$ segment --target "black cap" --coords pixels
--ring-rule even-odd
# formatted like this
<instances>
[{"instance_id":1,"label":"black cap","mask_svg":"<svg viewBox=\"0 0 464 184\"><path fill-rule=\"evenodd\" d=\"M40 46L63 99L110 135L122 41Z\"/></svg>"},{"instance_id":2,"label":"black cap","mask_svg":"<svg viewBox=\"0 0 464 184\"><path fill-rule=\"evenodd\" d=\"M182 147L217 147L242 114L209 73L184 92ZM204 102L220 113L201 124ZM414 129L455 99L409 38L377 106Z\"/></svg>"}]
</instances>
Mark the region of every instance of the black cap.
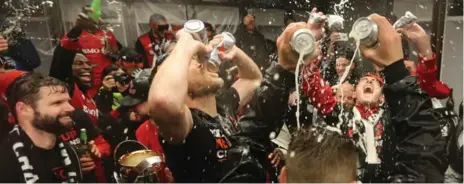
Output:
<instances>
[{"instance_id":1,"label":"black cap","mask_svg":"<svg viewBox=\"0 0 464 184\"><path fill-rule=\"evenodd\" d=\"M139 69L134 72L133 77L134 78L129 89L129 94L123 98L121 102L121 106L131 107L139 104L148 100L148 94L150 86L149 77L151 73L150 69Z\"/></svg>"},{"instance_id":2,"label":"black cap","mask_svg":"<svg viewBox=\"0 0 464 184\"><path fill-rule=\"evenodd\" d=\"M141 54L137 53L135 49L131 48L125 48L120 51L117 59L121 61L141 62L143 57Z\"/></svg>"}]
</instances>

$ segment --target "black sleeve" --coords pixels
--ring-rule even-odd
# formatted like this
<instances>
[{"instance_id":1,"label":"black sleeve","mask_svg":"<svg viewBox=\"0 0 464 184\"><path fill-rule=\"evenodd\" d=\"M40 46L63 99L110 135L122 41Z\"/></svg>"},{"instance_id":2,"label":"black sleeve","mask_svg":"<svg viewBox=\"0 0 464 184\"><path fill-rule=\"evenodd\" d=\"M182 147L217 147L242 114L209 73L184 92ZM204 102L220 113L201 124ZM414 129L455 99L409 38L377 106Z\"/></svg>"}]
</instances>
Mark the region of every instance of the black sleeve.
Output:
<instances>
[{"instance_id":1,"label":"black sleeve","mask_svg":"<svg viewBox=\"0 0 464 184\"><path fill-rule=\"evenodd\" d=\"M218 172L213 169L214 161L218 158L212 158L210 152L216 154L216 141L209 129L202 123L197 123L203 120L196 119L192 114L193 120L193 127L188 135L185 139L184 143L180 144L169 144L162 136L158 136L165 155L168 168L170 169L177 183L187 182L191 183L208 182L217 182L220 180L211 180L211 178L218 177L214 174ZM209 162L204 161L209 159ZM185 172L188 169L189 173Z\"/></svg>"},{"instance_id":2,"label":"black sleeve","mask_svg":"<svg viewBox=\"0 0 464 184\"><path fill-rule=\"evenodd\" d=\"M96 138L98 135L99 134L98 131L92 123L92 121L87 113L80 109L76 109L73 113L71 117L75 124L75 128L77 129L78 135L80 135L80 130L83 128L85 128L87 133L88 139L88 140L92 140Z\"/></svg>"},{"instance_id":3,"label":"black sleeve","mask_svg":"<svg viewBox=\"0 0 464 184\"><path fill-rule=\"evenodd\" d=\"M394 143L395 147L394 156L395 167L392 170L391 182L418 182L423 183L428 182L439 183L444 181L444 173L448 165L446 157L446 141L442 134L439 119L432 114L433 109L430 97L419 89L416 78L412 76L408 76L409 74L402 60L388 66L383 72L385 76L387 85L384 89L386 100L390 109L392 119L390 123L395 132L394 138L396 139Z\"/></svg>"},{"instance_id":4,"label":"black sleeve","mask_svg":"<svg viewBox=\"0 0 464 184\"><path fill-rule=\"evenodd\" d=\"M97 94L98 95L95 95L94 99L98 109L101 113L107 113L111 112L112 108L113 100L113 93L104 89L100 88Z\"/></svg>"},{"instance_id":5,"label":"black sleeve","mask_svg":"<svg viewBox=\"0 0 464 184\"><path fill-rule=\"evenodd\" d=\"M35 47L31 41L27 39L23 38L20 39L19 38L15 44L13 44L9 45L8 52L11 57L15 60L19 68L23 69L27 71L31 71L41 65L41 61L38 53Z\"/></svg>"},{"instance_id":6,"label":"black sleeve","mask_svg":"<svg viewBox=\"0 0 464 184\"><path fill-rule=\"evenodd\" d=\"M216 102L219 107L219 111L220 110L229 115L231 115L235 116L238 110L240 98L238 93L235 88L231 87L230 88L224 89L220 89L217 94L216 97Z\"/></svg>"},{"instance_id":7,"label":"black sleeve","mask_svg":"<svg viewBox=\"0 0 464 184\"><path fill-rule=\"evenodd\" d=\"M295 87L294 80L294 74L284 69L276 63L272 63L266 72L264 80L255 93L249 105L244 114L242 115L238 124L241 130L241 136L248 137L263 143L265 142L270 144L269 137L270 133L274 131L274 132L278 133L283 124L286 111L288 110L287 102L288 102L290 90Z\"/></svg>"},{"instance_id":8,"label":"black sleeve","mask_svg":"<svg viewBox=\"0 0 464 184\"><path fill-rule=\"evenodd\" d=\"M16 157L14 151L13 153L12 143L7 140L9 139L5 139L1 141L0 148L0 160L0 172L0 183L16 183L25 182L22 180L24 180L20 169L21 167L18 162L18 158Z\"/></svg>"},{"instance_id":9,"label":"black sleeve","mask_svg":"<svg viewBox=\"0 0 464 184\"><path fill-rule=\"evenodd\" d=\"M135 44L135 48L136 52L142 55L143 57L144 68L150 68L150 67L146 58L146 54L143 46L141 43L140 39L137 39L136 43Z\"/></svg>"},{"instance_id":10,"label":"black sleeve","mask_svg":"<svg viewBox=\"0 0 464 184\"><path fill-rule=\"evenodd\" d=\"M55 50L53 56L49 74L50 76L58 79L68 84L69 91L72 96L72 94L74 86L74 79L72 75L72 63L73 63L76 52L68 50L58 45Z\"/></svg>"},{"instance_id":11,"label":"black sleeve","mask_svg":"<svg viewBox=\"0 0 464 184\"><path fill-rule=\"evenodd\" d=\"M9 110L5 104L1 102L0 103L0 141L2 141L4 137L5 137L9 134L7 133L12 130L13 126L9 123L8 118L9 114Z\"/></svg>"}]
</instances>

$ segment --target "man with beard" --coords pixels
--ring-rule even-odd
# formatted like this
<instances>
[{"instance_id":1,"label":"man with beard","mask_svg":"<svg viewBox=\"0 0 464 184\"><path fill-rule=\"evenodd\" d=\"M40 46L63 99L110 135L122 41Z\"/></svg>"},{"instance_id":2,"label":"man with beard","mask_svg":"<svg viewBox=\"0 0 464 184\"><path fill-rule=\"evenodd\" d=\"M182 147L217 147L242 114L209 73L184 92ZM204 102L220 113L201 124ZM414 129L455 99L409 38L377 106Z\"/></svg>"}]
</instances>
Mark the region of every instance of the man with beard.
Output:
<instances>
[{"instance_id":1,"label":"man with beard","mask_svg":"<svg viewBox=\"0 0 464 184\"><path fill-rule=\"evenodd\" d=\"M55 50L50 71L50 76L51 76L66 82L68 85L68 91L71 97L71 105L75 108L83 110L89 116L94 127L98 127L99 123L99 112L94 100L90 97L89 90L92 86L92 66L90 62L83 53L77 53L59 46ZM95 143L102 157L106 157L110 155L110 146L106 140L99 134L94 140ZM96 159L96 171L97 181L102 182L106 181L104 172L101 166L101 159Z\"/></svg>"},{"instance_id":2,"label":"man with beard","mask_svg":"<svg viewBox=\"0 0 464 184\"><path fill-rule=\"evenodd\" d=\"M224 83L215 71L208 71L204 59L211 51L211 47L193 39L192 35L180 29L176 35L178 41L174 49L162 64L153 68L154 76L148 98L148 103L150 115L159 127L160 137L168 166L172 172L176 182L265 182L266 176L255 160L248 156L249 149L231 135L235 130L235 126L238 109L246 105L261 82L262 78L259 68L242 50L234 46L227 54L219 53L221 60L232 60L238 68L240 77L230 88L218 91ZM219 34L210 44L215 46L222 38Z\"/></svg>"},{"instance_id":3,"label":"man with beard","mask_svg":"<svg viewBox=\"0 0 464 184\"><path fill-rule=\"evenodd\" d=\"M135 44L135 48L138 53L143 55L145 58L144 68L151 68L153 64L153 58L156 58L165 53L163 48L171 42L175 38L169 31L169 25L166 18L163 15L155 13L155 14L151 15L148 23L150 27L150 31L140 36L137 40Z\"/></svg>"},{"instance_id":4,"label":"man with beard","mask_svg":"<svg viewBox=\"0 0 464 184\"><path fill-rule=\"evenodd\" d=\"M7 182L12 183L20 182L25 183L42 182L77 182L81 180L80 167L78 156L68 143L64 143L58 139L58 135L64 130L72 126L72 120L70 116L74 109L69 103L70 98L67 92L66 84L56 79L50 77L46 77L39 74L31 73L18 78L11 86L8 91L8 103L18 123L3 142L0 146L1 150L0 155L1 163L0 170L0 182ZM62 173L65 177L61 178L58 174Z\"/></svg>"}]
</instances>

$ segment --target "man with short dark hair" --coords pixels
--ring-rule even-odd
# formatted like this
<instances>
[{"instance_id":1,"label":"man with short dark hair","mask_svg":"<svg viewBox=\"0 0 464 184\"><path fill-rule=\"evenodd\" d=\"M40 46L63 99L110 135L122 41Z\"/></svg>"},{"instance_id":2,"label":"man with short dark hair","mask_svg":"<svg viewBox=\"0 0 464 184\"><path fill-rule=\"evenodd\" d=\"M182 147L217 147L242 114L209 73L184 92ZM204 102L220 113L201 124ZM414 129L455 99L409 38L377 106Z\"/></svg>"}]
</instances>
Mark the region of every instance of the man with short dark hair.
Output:
<instances>
[{"instance_id":1,"label":"man with short dark hair","mask_svg":"<svg viewBox=\"0 0 464 184\"><path fill-rule=\"evenodd\" d=\"M248 55L249 55L258 66L262 73L270 66L269 58L270 52L270 46L266 40L263 34L258 31L256 27L255 16L252 12L248 12L250 13L243 17L243 24L240 25L234 35L236 39L236 45L240 48Z\"/></svg>"},{"instance_id":2,"label":"man with short dark hair","mask_svg":"<svg viewBox=\"0 0 464 184\"><path fill-rule=\"evenodd\" d=\"M75 110L69 103L70 97L65 83L51 77L47 77L40 74L30 73L20 77L13 82L10 87L7 94L10 108L18 123L2 142L0 156L0 182L23 182L27 183L36 182L77 182L81 180L80 166L78 157L69 144L61 141L58 136L62 131L72 127L71 113Z\"/></svg>"},{"instance_id":3,"label":"man with short dark hair","mask_svg":"<svg viewBox=\"0 0 464 184\"><path fill-rule=\"evenodd\" d=\"M356 149L353 143L336 132L324 128L311 126L309 127L304 127L297 132L293 137L289 145L289 154L286 162L286 166L282 169L280 179L281 183L350 183L356 181L357 161L357 156Z\"/></svg>"}]
</instances>

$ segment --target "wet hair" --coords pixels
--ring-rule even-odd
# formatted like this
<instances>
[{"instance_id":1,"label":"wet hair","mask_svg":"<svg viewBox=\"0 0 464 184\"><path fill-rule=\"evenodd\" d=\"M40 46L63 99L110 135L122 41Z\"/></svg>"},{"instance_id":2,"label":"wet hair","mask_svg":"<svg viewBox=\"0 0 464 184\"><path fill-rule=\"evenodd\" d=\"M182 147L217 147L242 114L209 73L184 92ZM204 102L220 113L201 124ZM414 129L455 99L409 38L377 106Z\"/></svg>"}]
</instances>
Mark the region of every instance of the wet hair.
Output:
<instances>
[{"instance_id":1,"label":"wet hair","mask_svg":"<svg viewBox=\"0 0 464 184\"><path fill-rule=\"evenodd\" d=\"M42 87L51 87L53 93L68 93L68 87L66 83L55 78L47 76L37 73L26 73L16 79L9 87L6 94L7 98L8 104L15 118L17 118L15 107L18 102L23 102L30 105L35 105L38 100L39 100L40 96L39 92Z\"/></svg>"},{"instance_id":2,"label":"wet hair","mask_svg":"<svg viewBox=\"0 0 464 184\"><path fill-rule=\"evenodd\" d=\"M151 15L148 22L150 23L148 24L153 23L159 21L167 21L166 17L160 14L156 13L155 13Z\"/></svg>"},{"instance_id":3,"label":"wet hair","mask_svg":"<svg viewBox=\"0 0 464 184\"><path fill-rule=\"evenodd\" d=\"M352 142L338 133L322 127L309 126L305 126L293 134L292 139L289 145L289 154L286 161L287 177L287 183L348 183L356 180L357 164L357 155L355 146Z\"/></svg>"},{"instance_id":4,"label":"wet hair","mask_svg":"<svg viewBox=\"0 0 464 184\"><path fill-rule=\"evenodd\" d=\"M344 57L349 60L350 60L354 57L354 53L353 49L350 48L352 47L347 46L343 46L335 49L337 49L337 52L335 54L335 58Z\"/></svg>"},{"instance_id":5,"label":"wet hair","mask_svg":"<svg viewBox=\"0 0 464 184\"><path fill-rule=\"evenodd\" d=\"M113 64L103 69L101 79L103 82L104 77L111 73L111 72L118 71L120 69L124 71L126 74L127 72L127 70L126 69L115 64Z\"/></svg>"}]
</instances>

